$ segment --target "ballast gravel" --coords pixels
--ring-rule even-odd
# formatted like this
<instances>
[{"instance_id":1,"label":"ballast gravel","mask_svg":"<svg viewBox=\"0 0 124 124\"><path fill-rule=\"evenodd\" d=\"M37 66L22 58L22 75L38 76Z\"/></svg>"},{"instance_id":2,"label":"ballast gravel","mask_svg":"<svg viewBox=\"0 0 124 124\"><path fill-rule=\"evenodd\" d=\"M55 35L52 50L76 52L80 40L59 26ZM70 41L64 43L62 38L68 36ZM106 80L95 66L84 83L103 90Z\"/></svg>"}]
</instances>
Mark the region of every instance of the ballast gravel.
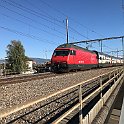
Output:
<instances>
[{"instance_id":1,"label":"ballast gravel","mask_svg":"<svg viewBox=\"0 0 124 124\"><path fill-rule=\"evenodd\" d=\"M69 74L65 74L58 76L47 78L39 80L31 81L20 83L4 85L0 86L0 111L4 111L6 108L10 108L14 106L27 101L35 98L41 96L39 97L43 97L45 96L53 93L60 90L68 87L79 83L83 81L85 81L92 78L97 76L108 72L117 69L114 67L112 68L106 68L94 70L81 71L74 73Z\"/></svg>"}]
</instances>

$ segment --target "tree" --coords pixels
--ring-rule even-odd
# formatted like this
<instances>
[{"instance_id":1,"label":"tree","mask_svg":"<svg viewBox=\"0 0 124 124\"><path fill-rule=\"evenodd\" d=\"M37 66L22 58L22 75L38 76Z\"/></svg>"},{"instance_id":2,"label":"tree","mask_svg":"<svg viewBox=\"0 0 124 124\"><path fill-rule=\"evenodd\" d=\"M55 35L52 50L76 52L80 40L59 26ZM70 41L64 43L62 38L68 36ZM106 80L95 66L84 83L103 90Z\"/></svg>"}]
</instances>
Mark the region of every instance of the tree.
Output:
<instances>
[{"instance_id":1,"label":"tree","mask_svg":"<svg viewBox=\"0 0 124 124\"><path fill-rule=\"evenodd\" d=\"M7 60L6 60L8 64L10 69L14 72L20 73L26 70L27 66L26 65L27 57L25 55L25 51L23 46L20 41L18 41L14 40L10 42L12 43L7 46L8 50L6 50L7 54Z\"/></svg>"}]
</instances>

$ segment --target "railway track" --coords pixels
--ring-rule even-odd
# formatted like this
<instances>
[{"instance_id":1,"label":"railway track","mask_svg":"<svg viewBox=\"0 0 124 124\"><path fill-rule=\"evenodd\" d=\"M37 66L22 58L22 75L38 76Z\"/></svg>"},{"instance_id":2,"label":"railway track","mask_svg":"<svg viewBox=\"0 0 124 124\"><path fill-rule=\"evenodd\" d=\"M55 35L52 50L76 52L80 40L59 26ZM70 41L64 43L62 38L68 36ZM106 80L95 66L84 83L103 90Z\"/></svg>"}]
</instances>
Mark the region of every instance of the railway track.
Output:
<instances>
[{"instance_id":1,"label":"railway track","mask_svg":"<svg viewBox=\"0 0 124 124\"><path fill-rule=\"evenodd\" d=\"M0 86L3 85L19 83L30 81L42 79L52 77L58 76L59 75L59 76L62 75L66 75L66 73L58 74L49 72L40 74L24 75L18 76L8 77L0 78ZM67 74L72 74L76 72L70 72ZM99 70L99 68L97 69L91 69L94 70ZM87 71L86 69L85 71Z\"/></svg>"},{"instance_id":2,"label":"railway track","mask_svg":"<svg viewBox=\"0 0 124 124\"><path fill-rule=\"evenodd\" d=\"M22 76L14 77L0 78L0 86L3 85L8 84L12 84L25 82L29 81L42 79L51 77L56 76L58 75L54 73L45 73L41 74L30 75Z\"/></svg>"}]
</instances>

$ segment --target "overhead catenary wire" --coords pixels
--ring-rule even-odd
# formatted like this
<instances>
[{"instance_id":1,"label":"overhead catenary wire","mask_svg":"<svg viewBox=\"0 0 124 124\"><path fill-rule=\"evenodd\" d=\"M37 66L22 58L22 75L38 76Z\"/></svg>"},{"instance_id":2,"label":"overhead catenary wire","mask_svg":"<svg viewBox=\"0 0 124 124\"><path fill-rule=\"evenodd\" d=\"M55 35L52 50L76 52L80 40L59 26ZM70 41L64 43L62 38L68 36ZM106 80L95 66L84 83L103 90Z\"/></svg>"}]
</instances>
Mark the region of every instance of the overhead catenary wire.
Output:
<instances>
[{"instance_id":1,"label":"overhead catenary wire","mask_svg":"<svg viewBox=\"0 0 124 124\"><path fill-rule=\"evenodd\" d=\"M65 22L63 20L65 19L61 20L57 18L52 16L42 9L40 8L42 7L36 6L37 5L30 3L32 2L28 0L24 1L26 2L34 8L38 10L39 12L40 10L40 14L42 12L46 15L48 16L46 17L51 17L52 20L53 18L53 20L63 24Z\"/></svg>"},{"instance_id":2,"label":"overhead catenary wire","mask_svg":"<svg viewBox=\"0 0 124 124\"><path fill-rule=\"evenodd\" d=\"M69 26L70 29L80 35L87 39L89 39L89 38L75 30L75 29Z\"/></svg>"},{"instance_id":3,"label":"overhead catenary wire","mask_svg":"<svg viewBox=\"0 0 124 124\"><path fill-rule=\"evenodd\" d=\"M13 5L13 6L22 10L22 8L27 11L32 13L29 14L34 14L38 16L38 18L40 13L38 12L28 8L20 4L19 4L16 2L12 0L8 1L6 0L0 0L3 1L11 5ZM87 38L85 39L89 39L89 38L77 31L73 28L70 26L69 25L70 31L71 31L76 33L81 36ZM64 36L65 36L65 34L61 32L59 31L61 30L57 30L54 28L52 28L47 25L41 24L44 25L45 29L46 27L57 32L58 33L59 33ZM48 18L52 20L52 17L50 16L46 16L46 18ZM64 16L66 15L62 12L58 10L59 13L63 14ZM95 31L91 29L90 31L93 32L98 33L96 32ZM31 20L29 19L33 20L32 18L27 17L27 19L28 19ZM53 7L48 5L50 4L47 4L47 3L43 1L45 3L50 7ZM34 20L33 22L35 21L36 23L40 23L39 22ZM29 24L30 26L35 27L35 26ZM69 36L70 37L75 39L73 35L73 37ZM69 17L72 21L73 19ZM78 23L76 23L80 25L82 24ZM25 16L26 17L24 14L23 17ZM38 28L37 28L38 30L40 29ZM9 7L8 9L10 10ZM57 9L55 9L56 10L57 12ZM87 29L89 30L88 27ZM18 14L20 14L19 12ZM5 9L5 6L4 7ZM17 12L16 13L17 15ZM54 18L53 19L54 21ZM55 25L55 22L54 23ZM104 46L105 48L105 45Z\"/></svg>"},{"instance_id":4,"label":"overhead catenary wire","mask_svg":"<svg viewBox=\"0 0 124 124\"><path fill-rule=\"evenodd\" d=\"M49 22L53 23L52 21L50 21L47 19L42 17L42 16L39 16L40 13L30 9L26 7L13 1L13 2L11 1L11 2L9 2L5 0L1 0L1 1L5 2L11 5L12 6L16 7L15 7L24 11L26 10L28 13L32 14L38 17L40 17L42 19L46 20L46 21L49 21ZM75 29L71 28L71 26L68 27L74 32L77 33L78 35L83 36L84 38L89 39L89 38L81 34L82 34L77 31ZM48 6L52 8L54 8L50 6L49 4L47 4L47 3L42 1L45 4ZM54 23L55 25L62 27L62 28L65 28L65 27L59 25L58 24ZM55 9L57 11L62 14L61 14L66 15L60 11L59 10ZM95 32L95 31L92 31L92 32ZM12 2L12 3L11 2ZM74 38L74 37L73 38Z\"/></svg>"},{"instance_id":5,"label":"overhead catenary wire","mask_svg":"<svg viewBox=\"0 0 124 124\"><path fill-rule=\"evenodd\" d=\"M12 17L2 13L0 14L3 15L3 16L11 19L19 22L24 24L33 28L44 32L51 35L64 39L65 38L58 35L52 33L40 28L41 27L38 27L34 26L29 23L27 23L23 21ZM63 35L64 37L64 34Z\"/></svg>"},{"instance_id":6,"label":"overhead catenary wire","mask_svg":"<svg viewBox=\"0 0 124 124\"><path fill-rule=\"evenodd\" d=\"M23 10L25 9L30 13L36 16L41 17L41 18L46 20L49 21L49 20L46 19L38 15L42 14L38 12L37 12L26 7L22 5L17 3L17 2L10 0L9 2L5 0L0 0L7 3L20 9ZM53 7L44 1L40 1L45 4L51 8L65 16L66 16L64 13ZM78 34L79 35L83 36L85 38L89 39L89 38L83 35L74 29L73 28L72 29L70 25L71 30L72 30ZM87 27L82 25L83 24L77 23L78 24L83 26L84 27L92 32L96 33L97 35L98 33L96 31L86 28ZM51 16L47 16L49 19L50 17ZM69 17L72 21L73 19ZM55 24L59 26L61 25ZM42 15L44 16L47 17L45 16L47 15ZM52 24L53 22L50 21ZM11 2L11 3L10 4L10 2ZM14 6L14 4L15 4L15 5ZM17 5L18 5L18 6L17 7ZM22 8L20 8L20 7L21 7ZM31 13L32 12L34 13ZM51 17L51 19L52 19L52 18ZM75 22L75 21L74 20L74 22ZM63 26L63 28L64 28L64 27Z\"/></svg>"},{"instance_id":7,"label":"overhead catenary wire","mask_svg":"<svg viewBox=\"0 0 124 124\"><path fill-rule=\"evenodd\" d=\"M61 32L58 30L57 30L54 28L49 27L49 26L35 20L31 18L17 12L12 10L13 9L10 9L4 6L0 5L0 7L2 7L8 10L21 16L33 22L41 25L48 28L61 34L63 34L63 32Z\"/></svg>"},{"instance_id":8,"label":"overhead catenary wire","mask_svg":"<svg viewBox=\"0 0 124 124\"><path fill-rule=\"evenodd\" d=\"M79 25L84 28L88 31L89 31L98 35L104 37L104 35L97 32L84 25L80 23L76 20L71 17L68 18L71 20L78 25Z\"/></svg>"},{"instance_id":9,"label":"overhead catenary wire","mask_svg":"<svg viewBox=\"0 0 124 124\"><path fill-rule=\"evenodd\" d=\"M20 13L9 8L2 5L0 5L0 7L7 9L7 10L17 14L33 22L41 25L45 27L45 28L49 28L51 30L55 31L60 34L64 36L66 35L62 32L59 31L61 30L56 30L56 28L49 27L49 26L35 20L22 14L20 14ZM70 36L68 36L71 38L74 38ZM78 41L77 38L76 40Z\"/></svg>"},{"instance_id":10,"label":"overhead catenary wire","mask_svg":"<svg viewBox=\"0 0 124 124\"><path fill-rule=\"evenodd\" d=\"M50 41L49 41L46 39L41 38L34 35L32 35L22 32L8 28L9 27L0 26L0 28L13 33L18 34L22 36L23 36L36 40L41 42L46 41L48 41L46 43L58 45L56 42Z\"/></svg>"},{"instance_id":11,"label":"overhead catenary wire","mask_svg":"<svg viewBox=\"0 0 124 124\"><path fill-rule=\"evenodd\" d=\"M60 27L65 29L65 27L58 24L52 21L51 22L51 18L50 20L46 19L50 17L44 18L45 17L46 17L43 13L41 17L41 13L35 12L37 11L31 10L31 9L24 6L15 2L10 2L9 0L9 2L5 0L1 0L1 1L6 3L21 10L22 11L29 13L39 18L49 22L50 23L52 23ZM15 4L14 5L14 3L15 3Z\"/></svg>"},{"instance_id":12,"label":"overhead catenary wire","mask_svg":"<svg viewBox=\"0 0 124 124\"><path fill-rule=\"evenodd\" d=\"M38 2L41 2L46 5L50 8L51 8L55 11L61 14L62 15L64 15L65 19L68 15L65 14L59 10L55 8L46 2L46 1L41 0Z\"/></svg>"},{"instance_id":13,"label":"overhead catenary wire","mask_svg":"<svg viewBox=\"0 0 124 124\"><path fill-rule=\"evenodd\" d=\"M41 0L40 2L44 3L46 5L51 8L55 11L59 13L65 17L66 18L68 16L68 19L71 20L78 25L79 25L88 30L91 31L91 32L103 37L105 36L95 31L80 23L76 20L69 16L65 14L59 10L49 4L45 1Z\"/></svg>"},{"instance_id":14,"label":"overhead catenary wire","mask_svg":"<svg viewBox=\"0 0 124 124\"><path fill-rule=\"evenodd\" d=\"M52 6L48 4L44 1L39 1L45 4L49 7L62 14L62 16L63 14L66 19L67 16L65 14L57 9L53 8ZM72 31L76 33L81 36L85 37L83 38L89 39L89 38L82 34L77 31L75 30L77 29L75 29L70 26L69 27L71 30ZM64 22L64 21L63 20L63 22Z\"/></svg>"}]
</instances>

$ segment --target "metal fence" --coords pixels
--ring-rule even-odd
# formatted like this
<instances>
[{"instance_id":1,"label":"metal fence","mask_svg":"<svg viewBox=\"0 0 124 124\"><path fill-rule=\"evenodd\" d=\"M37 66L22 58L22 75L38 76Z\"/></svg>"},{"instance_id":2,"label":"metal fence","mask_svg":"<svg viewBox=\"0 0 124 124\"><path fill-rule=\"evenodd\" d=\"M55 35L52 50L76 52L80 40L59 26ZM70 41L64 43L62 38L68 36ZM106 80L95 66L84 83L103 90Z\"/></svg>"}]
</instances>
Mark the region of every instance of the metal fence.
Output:
<instances>
[{"instance_id":1,"label":"metal fence","mask_svg":"<svg viewBox=\"0 0 124 124\"><path fill-rule=\"evenodd\" d=\"M82 100L82 84L89 82L90 80L89 81L83 82L79 84L78 83L79 91L79 102L78 104L74 106L60 117L51 124L57 124L59 123L65 118L72 112L76 109L79 108L79 123L82 124L90 124L94 119L100 110L103 106L104 104L108 99L114 90L120 82L120 80L123 80L124 76L123 69L121 68L122 69L118 69L108 73L102 75L94 78L92 79L90 79L95 81L95 80L99 79L99 82L100 84L98 88L90 94L84 98ZM82 113L83 108L83 104L85 104L85 103L88 99L92 97L96 94L98 94L99 92L101 97L97 103L84 118L83 115L83 111ZM104 95L102 93L104 92L102 92L105 88L106 86L110 86L110 87ZM103 79L105 76L109 78L108 79L105 83L103 83Z\"/></svg>"}]
</instances>

